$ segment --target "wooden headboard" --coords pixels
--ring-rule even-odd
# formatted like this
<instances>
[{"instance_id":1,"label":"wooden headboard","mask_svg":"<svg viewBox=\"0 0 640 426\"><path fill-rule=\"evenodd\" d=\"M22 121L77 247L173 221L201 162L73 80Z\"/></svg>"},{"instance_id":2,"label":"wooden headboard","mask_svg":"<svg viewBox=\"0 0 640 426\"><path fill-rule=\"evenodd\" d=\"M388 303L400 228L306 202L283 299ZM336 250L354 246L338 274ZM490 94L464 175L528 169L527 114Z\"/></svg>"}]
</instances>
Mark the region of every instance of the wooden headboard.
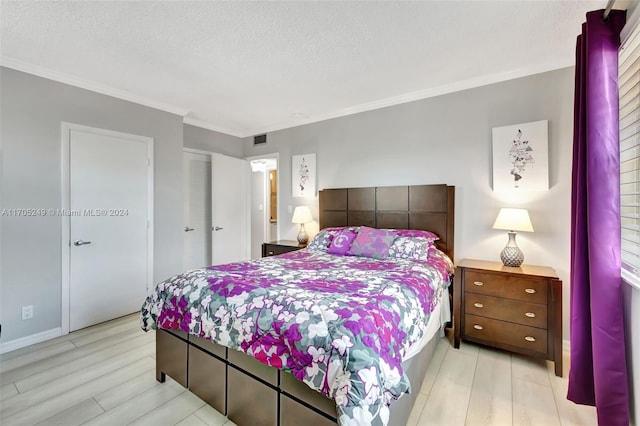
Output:
<instances>
[{"instance_id":1,"label":"wooden headboard","mask_svg":"<svg viewBox=\"0 0 640 426\"><path fill-rule=\"evenodd\" d=\"M377 228L408 229L427 230L436 233L440 238L436 245L453 260L454 252L455 186L439 185L398 186L380 187L327 189L319 191L320 228L347 226L365 226Z\"/></svg>"}]
</instances>

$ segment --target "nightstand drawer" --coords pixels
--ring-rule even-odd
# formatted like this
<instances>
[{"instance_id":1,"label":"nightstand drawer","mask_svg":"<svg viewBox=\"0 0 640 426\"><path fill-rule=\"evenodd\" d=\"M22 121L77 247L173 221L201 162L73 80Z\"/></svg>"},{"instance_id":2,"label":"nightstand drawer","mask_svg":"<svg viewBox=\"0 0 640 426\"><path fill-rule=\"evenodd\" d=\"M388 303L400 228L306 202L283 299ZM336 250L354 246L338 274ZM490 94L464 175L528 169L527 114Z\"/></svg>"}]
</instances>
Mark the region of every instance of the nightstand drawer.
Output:
<instances>
[{"instance_id":1,"label":"nightstand drawer","mask_svg":"<svg viewBox=\"0 0 640 426\"><path fill-rule=\"evenodd\" d=\"M263 243L262 251L262 256L265 257L278 255L294 251L301 249L301 247L297 245L284 244L268 243Z\"/></svg>"},{"instance_id":2,"label":"nightstand drawer","mask_svg":"<svg viewBox=\"0 0 640 426\"><path fill-rule=\"evenodd\" d=\"M547 353L547 331L542 329L491 319L474 315L466 314L464 320L465 320L464 331L466 337L477 340L481 343L485 342L489 344L499 343L522 349L523 350L543 353Z\"/></svg>"},{"instance_id":3,"label":"nightstand drawer","mask_svg":"<svg viewBox=\"0 0 640 426\"><path fill-rule=\"evenodd\" d=\"M528 326L547 329L547 305L523 302L489 296L467 292L465 295L465 313L516 323Z\"/></svg>"},{"instance_id":4,"label":"nightstand drawer","mask_svg":"<svg viewBox=\"0 0 640 426\"><path fill-rule=\"evenodd\" d=\"M523 278L514 275L500 274L484 273L473 271L467 271L465 275L464 286L466 292L470 292L505 298L519 300L532 303L547 304L547 281L542 279L533 279Z\"/></svg>"}]
</instances>

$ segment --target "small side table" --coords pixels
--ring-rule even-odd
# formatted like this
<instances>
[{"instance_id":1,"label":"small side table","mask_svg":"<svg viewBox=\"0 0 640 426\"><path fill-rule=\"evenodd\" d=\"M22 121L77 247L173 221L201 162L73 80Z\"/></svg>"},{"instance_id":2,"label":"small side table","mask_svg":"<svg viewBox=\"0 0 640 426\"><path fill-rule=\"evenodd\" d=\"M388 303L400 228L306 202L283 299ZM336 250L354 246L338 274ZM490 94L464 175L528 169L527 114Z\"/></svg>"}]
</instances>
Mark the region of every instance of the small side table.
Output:
<instances>
[{"instance_id":1,"label":"small side table","mask_svg":"<svg viewBox=\"0 0 640 426\"><path fill-rule=\"evenodd\" d=\"M518 267L505 267L503 263L469 259L464 259L457 265L454 280L454 347L459 349L460 339L474 342L510 351L555 361L555 375L562 376L562 282L558 277L554 269L549 267L525 265Z\"/></svg>"}]
</instances>

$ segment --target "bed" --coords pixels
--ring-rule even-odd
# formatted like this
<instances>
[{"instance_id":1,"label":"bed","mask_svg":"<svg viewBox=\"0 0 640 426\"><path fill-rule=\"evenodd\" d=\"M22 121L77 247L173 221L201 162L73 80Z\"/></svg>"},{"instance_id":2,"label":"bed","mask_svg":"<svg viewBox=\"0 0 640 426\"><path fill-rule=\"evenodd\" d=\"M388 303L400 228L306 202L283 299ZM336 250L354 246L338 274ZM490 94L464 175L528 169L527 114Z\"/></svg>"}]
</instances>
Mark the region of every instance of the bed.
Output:
<instances>
[{"instance_id":1,"label":"bed","mask_svg":"<svg viewBox=\"0 0 640 426\"><path fill-rule=\"evenodd\" d=\"M448 284L452 267L439 250L430 251L429 262L417 262L406 258L382 259L354 256L336 256L318 248L327 245L317 237L307 249L269 258L188 271L159 284L144 304L141 320L144 329L157 329L157 379L162 382L169 375L239 425L406 424L418 390L408 393L411 383L419 387L437 341L438 331L449 318ZM446 185L410 186L331 189L320 191L320 226L325 237L349 231L358 234L373 229L417 230L413 231L390 231L396 235L424 237L419 230L435 232L439 238L433 245L453 259L454 188Z\"/></svg>"}]
</instances>

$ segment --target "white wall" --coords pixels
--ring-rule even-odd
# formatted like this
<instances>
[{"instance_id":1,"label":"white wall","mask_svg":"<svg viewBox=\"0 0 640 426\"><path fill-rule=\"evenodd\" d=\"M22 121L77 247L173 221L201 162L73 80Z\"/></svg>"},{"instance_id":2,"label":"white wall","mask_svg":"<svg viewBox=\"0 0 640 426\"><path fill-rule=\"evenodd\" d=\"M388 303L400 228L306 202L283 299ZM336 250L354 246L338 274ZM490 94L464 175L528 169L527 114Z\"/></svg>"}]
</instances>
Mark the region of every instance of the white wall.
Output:
<instances>
[{"instance_id":1,"label":"white wall","mask_svg":"<svg viewBox=\"0 0 640 426\"><path fill-rule=\"evenodd\" d=\"M309 205L316 220L318 216L317 197L306 199L291 197L291 155L317 153L318 188L445 183L456 186L456 222L455 257L499 260L499 253L507 241L506 232L490 229L501 206L514 206L528 208L536 233L518 233L518 243L524 252L526 263L553 266L564 281L564 336L568 339L569 264L570 248L570 207L573 105L573 67L386 108L269 133L265 145L253 146L252 137L244 140L244 157L273 152L280 153L279 174L281 192L279 225L282 239L295 239L298 228L287 219L287 206ZM550 189L544 192L523 194L517 197L494 193L491 188L491 129L495 127L549 119L549 163Z\"/></svg>"}]
</instances>

